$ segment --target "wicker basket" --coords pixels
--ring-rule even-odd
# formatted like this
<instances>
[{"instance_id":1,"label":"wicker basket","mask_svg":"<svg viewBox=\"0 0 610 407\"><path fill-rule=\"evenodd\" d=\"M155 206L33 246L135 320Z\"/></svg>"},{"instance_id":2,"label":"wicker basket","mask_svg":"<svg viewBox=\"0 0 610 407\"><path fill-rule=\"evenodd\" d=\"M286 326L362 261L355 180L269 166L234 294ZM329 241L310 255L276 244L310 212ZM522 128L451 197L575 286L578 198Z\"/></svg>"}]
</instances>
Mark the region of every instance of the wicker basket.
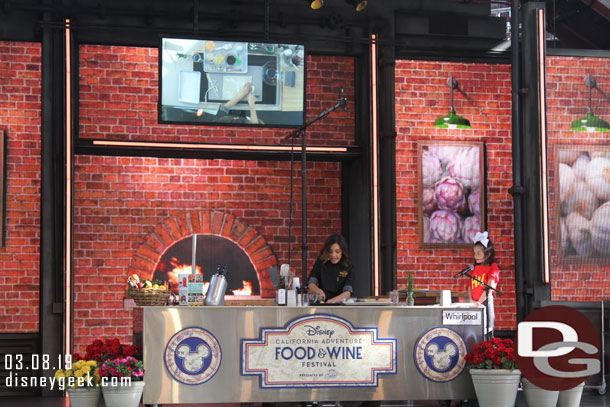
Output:
<instances>
[{"instance_id":1,"label":"wicker basket","mask_svg":"<svg viewBox=\"0 0 610 407\"><path fill-rule=\"evenodd\" d=\"M137 306L162 306L167 305L169 298L171 294L171 290L167 289L165 290L161 289L143 288L129 288L127 294L133 298Z\"/></svg>"}]
</instances>

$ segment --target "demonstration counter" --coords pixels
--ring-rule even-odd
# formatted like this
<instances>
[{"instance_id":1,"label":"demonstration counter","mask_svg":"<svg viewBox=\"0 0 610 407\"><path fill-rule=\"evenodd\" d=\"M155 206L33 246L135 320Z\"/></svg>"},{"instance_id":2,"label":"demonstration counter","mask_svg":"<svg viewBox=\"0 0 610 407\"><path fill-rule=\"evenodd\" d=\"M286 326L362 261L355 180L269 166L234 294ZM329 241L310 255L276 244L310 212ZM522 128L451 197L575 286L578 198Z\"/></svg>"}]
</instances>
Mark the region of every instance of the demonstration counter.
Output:
<instances>
[{"instance_id":1,"label":"demonstration counter","mask_svg":"<svg viewBox=\"0 0 610 407\"><path fill-rule=\"evenodd\" d=\"M134 343L143 345L146 384L143 396L144 404L320 401L339 400L418 400L474 399L474 390L464 362L464 355L483 339L483 307L465 304L446 307L434 306L400 306L384 303L377 305L364 303L354 306L272 307L264 306L174 307L139 307L134 309Z\"/></svg>"}]
</instances>

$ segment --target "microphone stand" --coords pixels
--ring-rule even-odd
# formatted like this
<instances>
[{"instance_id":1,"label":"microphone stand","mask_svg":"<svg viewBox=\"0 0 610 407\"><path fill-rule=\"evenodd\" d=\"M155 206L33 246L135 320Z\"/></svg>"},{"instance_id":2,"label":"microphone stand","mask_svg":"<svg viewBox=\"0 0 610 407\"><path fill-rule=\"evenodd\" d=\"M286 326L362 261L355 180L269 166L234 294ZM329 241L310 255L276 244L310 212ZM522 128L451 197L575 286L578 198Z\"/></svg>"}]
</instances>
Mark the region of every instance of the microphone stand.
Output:
<instances>
[{"instance_id":1,"label":"microphone stand","mask_svg":"<svg viewBox=\"0 0 610 407\"><path fill-rule=\"evenodd\" d=\"M306 155L306 130L310 125L324 117L340 107L346 106L347 101L341 94L339 99L334 106L325 110L312 119L303 124L302 126L297 129L292 131L290 136L294 138L301 136L302 145L301 148L301 156L302 200L302 242L301 246L302 252L302 293L306 294L308 290L307 277L307 251L308 247L307 240L307 209L306 186L306 164L307 160Z\"/></svg>"},{"instance_id":2,"label":"microphone stand","mask_svg":"<svg viewBox=\"0 0 610 407\"><path fill-rule=\"evenodd\" d=\"M473 276L468 272L466 272L463 274L474 280L480 283L489 290L495 291L498 295L502 296L503 294L504 293L492 287L486 283ZM490 302L489 300L485 311L487 314L489 306L491 306L493 310L493 295ZM487 324L485 327L484 336L487 335L487 328L488 330ZM488 295L488 300L489 298L489 293ZM489 325L489 320L487 322ZM493 335L493 330L492 333Z\"/></svg>"}]
</instances>

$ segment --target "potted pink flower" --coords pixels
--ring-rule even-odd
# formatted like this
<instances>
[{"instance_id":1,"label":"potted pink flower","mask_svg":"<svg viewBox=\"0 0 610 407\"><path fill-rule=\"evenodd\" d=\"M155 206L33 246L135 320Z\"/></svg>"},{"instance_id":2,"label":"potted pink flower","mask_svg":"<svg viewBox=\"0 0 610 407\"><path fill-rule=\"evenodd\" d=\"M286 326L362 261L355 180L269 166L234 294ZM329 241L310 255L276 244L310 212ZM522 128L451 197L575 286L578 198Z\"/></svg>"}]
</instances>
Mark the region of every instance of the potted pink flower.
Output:
<instances>
[{"instance_id":1,"label":"potted pink flower","mask_svg":"<svg viewBox=\"0 0 610 407\"><path fill-rule=\"evenodd\" d=\"M145 383L144 382L145 371L142 361L131 356L121 357L123 356L112 359L108 359L103 362L99 369L99 374L101 378L103 396L107 407L137 407L140 401Z\"/></svg>"}]
</instances>

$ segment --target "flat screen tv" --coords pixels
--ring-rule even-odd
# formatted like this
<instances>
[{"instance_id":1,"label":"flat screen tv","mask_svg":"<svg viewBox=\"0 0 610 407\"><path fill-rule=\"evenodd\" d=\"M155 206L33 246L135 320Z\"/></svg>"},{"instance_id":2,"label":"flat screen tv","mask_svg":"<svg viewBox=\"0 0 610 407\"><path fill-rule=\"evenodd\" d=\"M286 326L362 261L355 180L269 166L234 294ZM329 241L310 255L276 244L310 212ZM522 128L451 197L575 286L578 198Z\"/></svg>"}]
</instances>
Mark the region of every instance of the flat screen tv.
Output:
<instances>
[{"instance_id":1,"label":"flat screen tv","mask_svg":"<svg viewBox=\"0 0 610 407\"><path fill-rule=\"evenodd\" d=\"M304 124L305 70L305 47L301 44L267 43L175 38L163 37L161 41L159 56L159 123L170 123L212 125L282 127L296 127Z\"/></svg>"}]
</instances>

